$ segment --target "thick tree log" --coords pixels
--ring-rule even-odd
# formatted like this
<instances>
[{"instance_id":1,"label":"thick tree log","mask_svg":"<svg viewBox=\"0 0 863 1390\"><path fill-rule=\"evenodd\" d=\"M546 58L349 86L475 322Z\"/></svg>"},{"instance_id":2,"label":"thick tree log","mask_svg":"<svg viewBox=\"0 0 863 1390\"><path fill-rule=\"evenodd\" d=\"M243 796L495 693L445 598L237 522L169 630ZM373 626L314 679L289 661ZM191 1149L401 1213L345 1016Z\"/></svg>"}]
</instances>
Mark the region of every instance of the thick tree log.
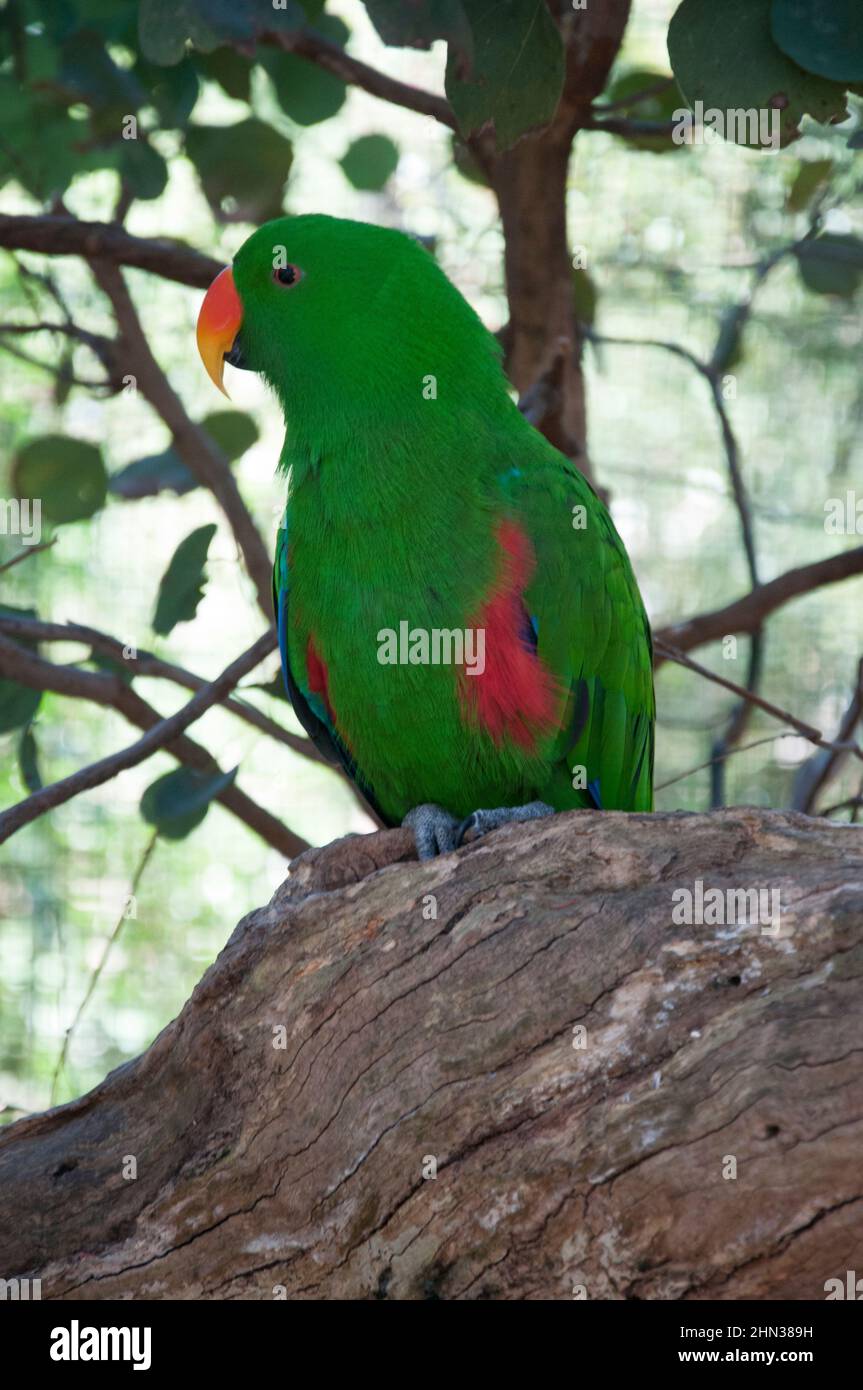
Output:
<instances>
[{"instance_id":1,"label":"thick tree log","mask_svg":"<svg viewBox=\"0 0 863 1390\"><path fill-rule=\"evenodd\" d=\"M404 831L357 837L303 855L271 904L242 921L180 1015L140 1058L118 1069L86 1097L0 1132L0 1277L41 1277L43 1298L551 1298L824 1298L824 1282L859 1267L863 1189L863 1041L863 839L860 829L778 812L736 808L704 815L574 813L503 830L435 862L416 864ZM697 880L708 890L768 890L773 895L762 923L678 924L682 888L697 896Z\"/></svg>"}]
</instances>

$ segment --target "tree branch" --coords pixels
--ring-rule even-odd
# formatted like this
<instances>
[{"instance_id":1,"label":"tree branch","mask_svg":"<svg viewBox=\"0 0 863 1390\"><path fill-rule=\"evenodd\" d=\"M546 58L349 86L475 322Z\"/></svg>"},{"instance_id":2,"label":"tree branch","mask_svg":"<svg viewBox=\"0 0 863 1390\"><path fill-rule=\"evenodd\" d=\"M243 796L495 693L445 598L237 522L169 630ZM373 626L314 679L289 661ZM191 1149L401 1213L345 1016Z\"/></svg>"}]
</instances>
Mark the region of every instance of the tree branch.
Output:
<instances>
[{"instance_id":1,"label":"tree branch","mask_svg":"<svg viewBox=\"0 0 863 1390\"><path fill-rule=\"evenodd\" d=\"M306 59L345 82L391 104L429 116L451 129L457 130L457 122L452 109L446 99L392 78L351 56L339 46L308 30L301 29L290 32L266 31L258 36L260 43L279 47Z\"/></svg>"},{"instance_id":2,"label":"tree branch","mask_svg":"<svg viewBox=\"0 0 863 1390\"><path fill-rule=\"evenodd\" d=\"M45 689L90 700L103 706L115 708L135 726L146 730L143 739L44 788L0 814L0 843L47 811L108 780L163 748L184 764L201 771L214 771L215 761L206 750L183 735L186 728L233 689L239 680L275 649L275 637L271 631L262 635L252 648L238 658L215 680L204 685L180 711L164 720L118 677L87 672L71 667L57 667L0 635L0 674L35 689ZM291 857L306 843L232 785L216 798L277 850Z\"/></svg>"},{"instance_id":3,"label":"tree branch","mask_svg":"<svg viewBox=\"0 0 863 1390\"><path fill-rule=\"evenodd\" d=\"M181 242L168 239L149 239L133 236L119 224L82 221L70 215L4 215L0 216L0 247L31 251L51 255L77 255L93 261L133 267L155 273L163 278L199 289L206 289L223 267L222 263L197 251Z\"/></svg>"},{"instance_id":4,"label":"tree branch","mask_svg":"<svg viewBox=\"0 0 863 1390\"><path fill-rule=\"evenodd\" d=\"M733 633L753 633L770 614L791 600L816 589L863 573L863 545L808 565L797 567L760 586L741 598L723 607L657 630L654 643L686 651ZM660 652L657 667L663 658Z\"/></svg>"},{"instance_id":5,"label":"tree branch","mask_svg":"<svg viewBox=\"0 0 863 1390\"><path fill-rule=\"evenodd\" d=\"M0 633L33 641L65 641L86 644L93 650L108 656L138 675L165 679L193 691L201 690L207 683L203 678L177 665L165 661L138 647L135 656L127 655L128 647L110 635L80 624L48 622L36 619L0 614ZM241 699L229 696L223 702L224 707L255 728L310 760L329 766L310 740L293 734L251 705ZM9 565L26 556L26 550Z\"/></svg>"}]
</instances>

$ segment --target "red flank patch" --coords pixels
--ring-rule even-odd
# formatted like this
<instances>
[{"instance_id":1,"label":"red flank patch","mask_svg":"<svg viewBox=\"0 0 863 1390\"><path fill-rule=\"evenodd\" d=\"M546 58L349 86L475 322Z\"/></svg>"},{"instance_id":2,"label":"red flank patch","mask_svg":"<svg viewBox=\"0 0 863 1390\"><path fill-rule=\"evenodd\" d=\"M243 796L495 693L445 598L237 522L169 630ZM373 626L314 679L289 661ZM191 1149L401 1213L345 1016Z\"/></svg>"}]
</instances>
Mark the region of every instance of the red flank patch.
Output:
<instances>
[{"instance_id":1,"label":"red flank patch","mask_svg":"<svg viewBox=\"0 0 863 1390\"><path fill-rule=\"evenodd\" d=\"M523 596L535 566L533 549L529 538L514 521L505 520L498 524L496 535L499 547L499 567L491 595L469 627L485 630L485 668L482 674L470 675L460 672L460 695L466 711L498 743L506 736L528 750L534 749L537 738L556 729L558 701L555 679L523 637L526 619Z\"/></svg>"}]
</instances>

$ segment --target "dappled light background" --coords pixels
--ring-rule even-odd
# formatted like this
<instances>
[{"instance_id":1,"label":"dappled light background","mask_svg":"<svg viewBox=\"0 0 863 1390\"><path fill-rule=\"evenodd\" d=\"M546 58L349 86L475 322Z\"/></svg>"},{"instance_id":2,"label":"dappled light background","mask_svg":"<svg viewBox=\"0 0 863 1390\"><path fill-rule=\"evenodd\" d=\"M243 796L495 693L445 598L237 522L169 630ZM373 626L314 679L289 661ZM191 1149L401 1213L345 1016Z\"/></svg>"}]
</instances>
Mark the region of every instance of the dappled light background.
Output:
<instances>
[{"instance_id":1,"label":"dappled light background","mask_svg":"<svg viewBox=\"0 0 863 1390\"><path fill-rule=\"evenodd\" d=\"M745 294L760 259L806 231L807 211L788 198L805 161L849 161L848 132L812 127L790 151L763 155L720 143L650 153L599 131L579 134L570 173L569 229L595 290L593 327L600 340L587 346L590 451L656 626L716 607L746 592L749 581L718 423L706 383L688 362L656 347L602 343L601 338L674 340L707 359L724 310ZM123 923L56 1083L57 1100L77 1095L145 1046L176 1013L241 916L266 901L285 875L286 862L216 803L188 840L157 842L131 903L126 896L151 835L138 810L144 788L175 763L163 753L21 830L0 851L0 1104L5 1119L48 1103L60 1049L109 937ZM739 355L727 365L727 406L738 440L763 580L861 541L825 531L825 504L861 478L861 298L813 293L789 256L761 286ZM55 547L0 575L3 603L35 607L44 619L87 623L208 677L217 675L263 628L251 585L213 496L198 490L131 502L114 498L93 520L60 527ZM319 125L297 128L280 110L267 78L256 72L250 106L296 143L284 204L290 213L318 210L392 225L433 239L437 258L493 330L505 323L501 239L492 194L457 171L444 127L350 88L339 115ZM860 579L823 589L782 609L768 622L763 695L831 736L851 695L863 646ZM49 373L2 353L0 493L9 496L8 470L16 450L36 433L64 432L99 445L110 473L168 446L167 430L144 400L125 394L103 401L77 389L60 405ZM249 794L313 844L373 827L342 780L216 708L192 731ZM710 802L710 747L735 703L733 695L670 663L658 672L657 806L703 810ZM195 419L221 407L194 349L198 293L131 269L125 272L154 352ZM216 224L180 146L155 138L171 169L168 188L158 200L133 204L126 226L138 236L175 235L227 263L251 228ZM128 743L134 735L120 715L48 693L35 725L43 778L52 781ZM253 416L261 436L234 467L243 495L270 547L284 501L284 484L274 473L283 431L275 403L252 374L228 372L233 403ZM759 713L727 768L727 801L787 806L795 772L813 747ZM159 579L182 536L215 521L206 594L196 617L161 640L150 627ZM441 92L444 54L383 47L358 2L330 6L350 26L352 53L403 80ZM616 73L632 67L668 70L665 38L674 0L637 0ZM380 194L354 189L338 163L352 139L369 133L385 133L399 146L399 165ZM78 260L64 257L51 267L79 323L110 333L107 304ZM109 220L117 193L117 176L105 170L77 178L65 202L81 218ZM214 82L203 85L192 119L229 126L250 112ZM0 318L11 322L26 309L12 256L0 254ZM0 737L2 806L25 796L13 734ZM748 643L740 639L735 657L716 644L698 651L698 660L738 682L745 680ZM162 681L141 681L140 692L164 714L186 702L186 693ZM863 234L860 196L828 214L827 230ZM244 696L299 733L288 704L261 689ZM4 212L39 210L14 179L0 193ZM831 786L837 802L859 790L852 763ZM53 661L83 659L85 648L52 646ZM0 563L18 546L0 535ZM78 371L93 366L85 353L75 352ZM272 660L255 683L277 673Z\"/></svg>"}]
</instances>

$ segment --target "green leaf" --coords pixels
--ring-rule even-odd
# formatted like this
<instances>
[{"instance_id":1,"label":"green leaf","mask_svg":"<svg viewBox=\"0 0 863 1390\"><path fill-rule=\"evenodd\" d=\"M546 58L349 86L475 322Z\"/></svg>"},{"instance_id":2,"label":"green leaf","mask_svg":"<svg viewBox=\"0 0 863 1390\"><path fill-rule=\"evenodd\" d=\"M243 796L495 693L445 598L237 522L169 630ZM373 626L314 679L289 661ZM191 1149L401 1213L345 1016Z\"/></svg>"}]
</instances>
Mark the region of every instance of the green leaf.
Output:
<instances>
[{"instance_id":1,"label":"green leaf","mask_svg":"<svg viewBox=\"0 0 863 1390\"><path fill-rule=\"evenodd\" d=\"M774 41L784 53L806 71L842 83L863 81L863 7L860 0L771 0L771 30Z\"/></svg>"},{"instance_id":2,"label":"green leaf","mask_svg":"<svg viewBox=\"0 0 863 1390\"><path fill-rule=\"evenodd\" d=\"M748 112L779 111L779 145L786 146L796 138L805 113L821 123L845 118L846 108L843 87L802 70L776 47L770 29L770 0L725 0L721 7L712 0L684 0L672 18L668 34L668 49L673 71L687 103L692 109L697 101L722 113L727 122L727 112ZM734 133L742 137L736 143L747 144L748 122L736 122Z\"/></svg>"},{"instance_id":3,"label":"green leaf","mask_svg":"<svg viewBox=\"0 0 863 1390\"><path fill-rule=\"evenodd\" d=\"M33 793L41 789L44 784L41 775L38 763L38 749L32 729L29 725L22 732L18 745L18 760L21 777L28 792Z\"/></svg>"},{"instance_id":4,"label":"green leaf","mask_svg":"<svg viewBox=\"0 0 863 1390\"><path fill-rule=\"evenodd\" d=\"M287 0L276 9L271 0L139 0L139 35L142 53L149 61L161 65L171 65L180 61L185 54L187 40L198 50L209 53L223 44L250 43L261 33L295 29L303 25L306 17L304 9L294 0Z\"/></svg>"},{"instance_id":5,"label":"green leaf","mask_svg":"<svg viewBox=\"0 0 863 1390\"><path fill-rule=\"evenodd\" d=\"M211 801L234 782L237 767L226 773L205 773L182 767L157 779L144 792L140 805L141 815L146 822L155 827L161 837L172 840L183 839L204 820Z\"/></svg>"},{"instance_id":6,"label":"green leaf","mask_svg":"<svg viewBox=\"0 0 863 1390\"><path fill-rule=\"evenodd\" d=\"M14 178L37 200L46 201L65 192L74 175L87 167L81 149L89 134L88 123L72 119L65 109L22 88L10 75L0 74L0 107L3 111L3 140L0 146L0 185Z\"/></svg>"},{"instance_id":7,"label":"green leaf","mask_svg":"<svg viewBox=\"0 0 863 1390\"><path fill-rule=\"evenodd\" d=\"M108 482L108 489L112 494L127 500L137 500L169 491L177 495L184 495L198 487L199 482L172 447L159 453L142 458L127 465L112 475ZM259 438L258 429L250 417L243 412L231 410L213 412L201 421L201 425L225 455L228 462L233 462L249 449Z\"/></svg>"},{"instance_id":8,"label":"green leaf","mask_svg":"<svg viewBox=\"0 0 863 1390\"><path fill-rule=\"evenodd\" d=\"M109 477L108 488L112 494L127 500L137 500L170 491L177 495L183 495L198 486L198 482L173 449L169 448L161 453L144 457L125 466Z\"/></svg>"},{"instance_id":9,"label":"green leaf","mask_svg":"<svg viewBox=\"0 0 863 1390\"><path fill-rule=\"evenodd\" d=\"M499 0L494 5L485 0L465 0L464 7L474 35L474 57L469 77L460 71L457 56L449 53L446 72L446 92L458 120L461 133L465 139L493 120L498 150L508 148L527 131L546 126L554 115L561 93L564 75L564 54L560 33L544 0Z\"/></svg>"},{"instance_id":10,"label":"green leaf","mask_svg":"<svg viewBox=\"0 0 863 1390\"><path fill-rule=\"evenodd\" d=\"M161 580L152 626L156 634L168 635L178 623L193 619L203 595L205 582L204 568L210 543L217 528L213 523L196 529L184 539L177 548Z\"/></svg>"},{"instance_id":11,"label":"green leaf","mask_svg":"<svg viewBox=\"0 0 863 1390\"><path fill-rule=\"evenodd\" d=\"M825 233L815 239L802 243L795 251L801 276L807 287L817 293L847 298L854 296L863 276L863 240L853 235Z\"/></svg>"},{"instance_id":12,"label":"green leaf","mask_svg":"<svg viewBox=\"0 0 863 1390\"><path fill-rule=\"evenodd\" d=\"M354 187L363 191L380 191L394 172L399 161L399 150L386 135L372 134L361 137L352 143L340 161L344 173Z\"/></svg>"},{"instance_id":13,"label":"green leaf","mask_svg":"<svg viewBox=\"0 0 863 1390\"><path fill-rule=\"evenodd\" d=\"M293 152L291 143L271 127L256 118L250 118L231 126L215 127L194 125L187 127L186 152L197 168L207 200L218 220L260 222L279 216L282 210L284 186L291 167Z\"/></svg>"},{"instance_id":14,"label":"green leaf","mask_svg":"<svg viewBox=\"0 0 863 1390\"><path fill-rule=\"evenodd\" d=\"M148 94L148 101L156 110L161 126L165 128L175 128L185 126L197 100L199 89L198 76L191 61L187 60L171 67L160 67L139 59L133 70Z\"/></svg>"},{"instance_id":15,"label":"green leaf","mask_svg":"<svg viewBox=\"0 0 863 1390\"><path fill-rule=\"evenodd\" d=\"M671 121L676 111L680 109L683 101L679 88L671 75L657 70L637 68L616 74L604 97L610 103L625 103L627 99L668 80L669 85L632 105L622 105L619 114L637 120L664 122ZM639 150L661 154L680 148L665 135L622 135L628 145Z\"/></svg>"},{"instance_id":16,"label":"green leaf","mask_svg":"<svg viewBox=\"0 0 863 1390\"><path fill-rule=\"evenodd\" d=\"M251 63L233 48L219 48L214 52L198 58L198 70L206 77L217 82L228 95L236 100L248 102L250 97L251 83Z\"/></svg>"},{"instance_id":17,"label":"green leaf","mask_svg":"<svg viewBox=\"0 0 863 1390\"><path fill-rule=\"evenodd\" d=\"M789 211L797 212L806 208L814 195L830 177L835 165L831 159L819 159L800 163L795 177L787 196L786 204Z\"/></svg>"},{"instance_id":18,"label":"green leaf","mask_svg":"<svg viewBox=\"0 0 863 1390\"><path fill-rule=\"evenodd\" d=\"M43 692L31 688L9 679L0 679L0 735L16 730L30 724L40 705ZM7 605L0 605L0 614L10 617L37 618L36 609L18 607ZM13 639L28 650L38 651L37 644L20 637Z\"/></svg>"},{"instance_id":19,"label":"green leaf","mask_svg":"<svg viewBox=\"0 0 863 1390\"><path fill-rule=\"evenodd\" d=\"M152 63L169 66L180 62L185 55L187 40L206 53L217 47L220 41L218 31L204 19L194 0L139 0L139 39L143 56Z\"/></svg>"},{"instance_id":20,"label":"green leaf","mask_svg":"<svg viewBox=\"0 0 863 1390\"><path fill-rule=\"evenodd\" d=\"M229 462L233 462L248 450L259 439L259 432L253 420L245 412L234 410L212 412L201 421L202 426L225 455Z\"/></svg>"},{"instance_id":21,"label":"green leaf","mask_svg":"<svg viewBox=\"0 0 863 1390\"><path fill-rule=\"evenodd\" d=\"M89 518L103 507L107 490L107 475L100 451L95 445L62 435L46 435L32 440L19 451L13 464L12 477L13 488L19 498L41 499L42 514L56 525Z\"/></svg>"},{"instance_id":22,"label":"green leaf","mask_svg":"<svg viewBox=\"0 0 863 1390\"><path fill-rule=\"evenodd\" d=\"M149 143L142 139L122 140L120 157L118 166L120 174L129 184L137 199L147 200L159 197L166 187L168 176L168 169L164 159Z\"/></svg>"},{"instance_id":23,"label":"green leaf","mask_svg":"<svg viewBox=\"0 0 863 1390\"><path fill-rule=\"evenodd\" d=\"M468 75L473 55L473 35L462 0L414 0L408 5L402 0L365 0L365 7L373 24L384 43L393 46L429 49L434 41L440 39L448 43L450 57L459 68L459 75Z\"/></svg>"},{"instance_id":24,"label":"green leaf","mask_svg":"<svg viewBox=\"0 0 863 1390\"><path fill-rule=\"evenodd\" d=\"M265 57L264 65L272 81L280 107L290 119L303 126L309 126L333 117L343 106L346 96L346 85L341 79L294 54L276 50Z\"/></svg>"},{"instance_id":25,"label":"green leaf","mask_svg":"<svg viewBox=\"0 0 863 1390\"><path fill-rule=\"evenodd\" d=\"M123 116L137 111L147 100L147 94L132 70L120 68L107 50L103 36L90 27L76 32L62 45L60 66L55 83L69 103L80 101L94 109L100 131L118 132Z\"/></svg>"}]
</instances>

